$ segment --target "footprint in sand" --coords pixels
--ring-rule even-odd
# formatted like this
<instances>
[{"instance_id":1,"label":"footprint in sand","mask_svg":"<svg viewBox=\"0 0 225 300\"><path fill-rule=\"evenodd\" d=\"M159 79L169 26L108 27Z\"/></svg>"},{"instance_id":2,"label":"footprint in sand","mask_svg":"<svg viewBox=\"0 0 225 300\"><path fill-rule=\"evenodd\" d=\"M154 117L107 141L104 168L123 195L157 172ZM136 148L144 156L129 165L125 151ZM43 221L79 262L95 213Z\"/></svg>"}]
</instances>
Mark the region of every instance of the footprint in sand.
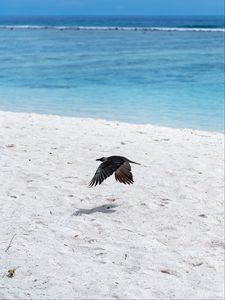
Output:
<instances>
[{"instance_id":1,"label":"footprint in sand","mask_svg":"<svg viewBox=\"0 0 225 300\"><path fill-rule=\"evenodd\" d=\"M164 207L168 205L171 200L168 198L162 198L160 201L159 207L160 206Z\"/></svg>"}]
</instances>

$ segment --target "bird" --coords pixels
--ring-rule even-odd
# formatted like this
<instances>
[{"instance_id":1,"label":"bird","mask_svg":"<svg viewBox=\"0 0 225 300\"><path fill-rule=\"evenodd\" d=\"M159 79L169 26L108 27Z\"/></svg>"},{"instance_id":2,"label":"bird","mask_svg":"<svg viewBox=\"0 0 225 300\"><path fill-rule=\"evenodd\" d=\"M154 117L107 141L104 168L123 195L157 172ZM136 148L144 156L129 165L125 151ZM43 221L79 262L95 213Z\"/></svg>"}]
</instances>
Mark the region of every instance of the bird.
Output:
<instances>
[{"instance_id":1,"label":"bird","mask_svg":"<svg viewBox=\"0 0 225 300\"><path fill-rule=\"evenodd\" d=\"M121 156L110 156L108 157L104 157L97 159L96 160L96 161L100 161L102 162L97 169L95 174L92 179L89 183L89 187L92 187L102 183L105 179L112 175L115 171L115 180L125 184L133 184L133 176L131 172L131 168L130 163L135 163L133 164L141 165L140 164L130 160L125 157Z\"/></svg>"}]
</instances>

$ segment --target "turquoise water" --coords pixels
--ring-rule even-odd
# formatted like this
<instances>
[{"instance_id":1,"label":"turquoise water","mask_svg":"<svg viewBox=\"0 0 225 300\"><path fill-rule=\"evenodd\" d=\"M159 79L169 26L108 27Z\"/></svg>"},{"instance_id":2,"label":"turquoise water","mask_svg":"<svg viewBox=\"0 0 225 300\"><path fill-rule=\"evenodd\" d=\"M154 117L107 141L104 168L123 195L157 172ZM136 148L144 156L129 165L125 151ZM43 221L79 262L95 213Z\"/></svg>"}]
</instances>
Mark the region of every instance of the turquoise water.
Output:
<instances>
[{"instance_id":1,"label":"turquoise water","mask_svg":"<svg viewBox=\"0 0 225 300\"><path fill-rule=\"evenodd\" d=\"M6 29L0 29L0 110L33 112L71 116L102 118L135 123L148 123L176 127L186 127L214 131L224 131L224 32L208 31L168 31L164 30L156 31L87 30L21 29L15 27L14 30ZM191 24L202 28L221 28L218 20L207 27L208 21L203 19L200 26L195 19L188 23L183 20L184 26L192 28ZM31 23L21 21L18 25L37 25L35 22ZM1 19L0 24L9 25L13 24ZM174 24L167 22L167 28L174 27ZM89 22L88 26L100 26ZM117 23L107 24L115 27ZM146 22L144 26L153 26Z\"/></svg>"}]
</instances>

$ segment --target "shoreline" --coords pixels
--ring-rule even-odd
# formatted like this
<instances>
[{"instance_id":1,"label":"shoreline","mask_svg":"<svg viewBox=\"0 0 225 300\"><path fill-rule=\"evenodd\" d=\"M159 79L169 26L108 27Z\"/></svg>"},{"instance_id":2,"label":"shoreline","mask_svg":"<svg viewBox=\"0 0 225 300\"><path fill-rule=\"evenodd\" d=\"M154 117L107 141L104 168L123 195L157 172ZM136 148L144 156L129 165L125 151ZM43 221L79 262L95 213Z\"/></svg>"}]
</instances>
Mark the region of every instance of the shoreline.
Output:
<instances>
[{"instance_id":1,"label":"shoreline","mask_svg":"<svg viewBox=\"0 0 225 300\"><path fill-rule=\"evenodd\" d=\"M0 168L0 207L2 222L0 233L2 240L0 246L2 266L0 272L1 280L0 298L23 299L68 299L75 298L112 299L223 299L224 253L224 134L185 129L176 129L151 125L130 124L104 120L9 112L0 111L0 147L1 151ZM112 155L122 155L142 165L131 165L135 183L129 186L116 182L112 175L101 185L91 189L87 186L98 166L97 158ZM16 268L15 277L7 278L7 270Z\"/></svg>"},{"instance_id":2,"label":"shoreline","mask_svg":"<svg viewBox=\"0 0 225 300\"><path fill-rule=\"evenodd\" d=\"M108 119L101 118L87 117L70 116L66 115L50 114L45 113L27 112L14 111L4 110L0 110L0 115L3 114L17 114L24 115L49 117L54 118L54 117L58 118L62 118L74 120L87 120L103 122L108 122L121 124L135 126L144 126L168 129L173 130L188 131L192 131L197 132L201 134L217 134L225 136L225 132L209 130L198 129L187 127L174 127L170 126L147 123L133 123L124 121Z\"/></svg>"}]
</instances>

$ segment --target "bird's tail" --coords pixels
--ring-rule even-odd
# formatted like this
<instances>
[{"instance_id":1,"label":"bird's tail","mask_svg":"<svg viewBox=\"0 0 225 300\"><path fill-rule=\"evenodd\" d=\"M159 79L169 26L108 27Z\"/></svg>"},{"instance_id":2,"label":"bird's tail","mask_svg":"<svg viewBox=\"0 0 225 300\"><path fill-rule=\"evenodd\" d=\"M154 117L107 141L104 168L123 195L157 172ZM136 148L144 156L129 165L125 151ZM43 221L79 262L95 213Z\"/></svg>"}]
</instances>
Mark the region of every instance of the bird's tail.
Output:
<instances>
[{"instance_id":1,"label":"bird's tail","mask_svg":"<svg viewBox=\"0 0 225 300\"><path fill-rule=\"evenodd\" d=\"M142 164L132 161L129 160L130 163L134 163L135 164L140 165Z\"/></svg>"}]
</instances>

